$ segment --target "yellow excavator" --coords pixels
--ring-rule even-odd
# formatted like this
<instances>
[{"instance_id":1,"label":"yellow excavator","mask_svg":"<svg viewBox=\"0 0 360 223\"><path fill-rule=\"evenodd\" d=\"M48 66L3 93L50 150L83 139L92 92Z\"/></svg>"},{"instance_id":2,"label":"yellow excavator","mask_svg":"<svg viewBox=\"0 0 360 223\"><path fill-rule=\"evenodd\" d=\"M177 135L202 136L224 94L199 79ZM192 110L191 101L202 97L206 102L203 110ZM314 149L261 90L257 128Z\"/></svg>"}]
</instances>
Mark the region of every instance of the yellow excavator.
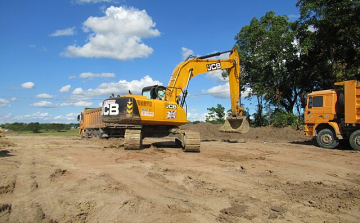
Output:
<instances>
[{"instance_id":1,"label":"yellow excavator","mask_svg":"<svg viewBox=\"0 0 360 223\"><path fill-rule=\"evenodd\" d=\"M103 101L101 118L104 123L113 123L124 126L124 145L125 149L133 150L140 149L142 145L142 140L147 137L161 138L166 137L172 137L182 148L184 152L200 152L200 134L195 131L185 130L179 129L179 126L189 122L186 115L186 103L185 103L189 81L197 75L214 71L227 69L229 80L232 117L227 117L225 123L220 129L220 131L229 132L245 133L249 131L249 123L243 115L244 109L240 107L240 62L237 50L233 49L234 50L188 59L178 65L173 72L167 87L157 85L146 87L142 89L142 95L134 95L129 91L129 95L113 96ZM225 53L230 53L228 59L208 59Z\"/></svg>"}]
</instances>

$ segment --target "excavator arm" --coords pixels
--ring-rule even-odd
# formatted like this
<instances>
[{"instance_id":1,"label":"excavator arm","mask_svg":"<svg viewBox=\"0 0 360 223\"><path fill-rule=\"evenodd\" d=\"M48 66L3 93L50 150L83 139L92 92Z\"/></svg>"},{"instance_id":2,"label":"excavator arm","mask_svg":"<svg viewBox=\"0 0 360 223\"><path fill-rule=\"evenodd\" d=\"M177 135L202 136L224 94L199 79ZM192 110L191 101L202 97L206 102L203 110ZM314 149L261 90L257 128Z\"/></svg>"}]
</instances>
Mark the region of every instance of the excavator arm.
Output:
<instances>
[{"instance_id":1,"label":"excavator arm","mask_svg":"<svg viewBox=\"0 0 360 223\"><path fill-rule=\"evenodd\" d=\"M196 76L201 74L219 70L227 69L229 76L230 96L231 100L231 104L232 116L237 116L242 115L243 108L239 107L240 89L240 63L238 53L235 48L234 50L222 52L200 57L196 57L190 60L185 61L180 64L175 68L168 84L166 93L165 100L170 101L174 101L179 102L180 96L186 94L188 84L191 79ZM206 59L208 58L221 55L222 54L230 52L230 55L228 59Z\"/></svg>"},{"instance_id":2,"label":"excavator arm","mask_svg":"<svg viewBox=\"0 0 360 223\"><path fill-rule=\"evenodd\" d=\"M240 105L239 101L240 97L240 62L238 53L236 49L233 50L194 58L180 63L174 70L167 87L164 100L168 101L177 102L181 107L187 94L187 88L190 80L194 77L201 74L219 70L227 69L229 76L230 93L232 117L228 117L224 125L220 130L227 132L237 132L246 133L249 129L249 125L246 119L243 115L243 109ZM229 59L209 59L208 58L221 55L230 52Z\"/></svg>"}]
</instances>

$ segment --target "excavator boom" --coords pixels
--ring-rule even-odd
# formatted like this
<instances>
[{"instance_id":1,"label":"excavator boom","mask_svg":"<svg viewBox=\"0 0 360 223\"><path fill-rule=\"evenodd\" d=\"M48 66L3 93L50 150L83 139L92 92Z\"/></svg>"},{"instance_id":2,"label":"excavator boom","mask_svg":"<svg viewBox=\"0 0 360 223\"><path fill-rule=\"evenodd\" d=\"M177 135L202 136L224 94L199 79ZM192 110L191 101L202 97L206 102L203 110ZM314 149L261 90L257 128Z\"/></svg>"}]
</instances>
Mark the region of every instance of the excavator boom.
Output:
<instances>
[{"instance_id":1,"label":"excavator boom","mask_svg":"<svg viewBox=\"0 0 360 223\"><path fill-rule=\"evenodd\" d=\"M236 49L220 53L216 53L200 57L196 57L190 60L185 61L177 66L174 70L167 87L165 96L165 100L176 102L182 106L179 96L186 97L188 84L191 79L197 75L218 70L227 69L229 77L231 107L232 115L226 119L225 124L220 129L220 131L245 133L249 131L249 123L243 115L243 109L240 105L240 62L238 53ZM229 59L207 59L209 58L230 52Z\"/></svg>"}]
</instances>

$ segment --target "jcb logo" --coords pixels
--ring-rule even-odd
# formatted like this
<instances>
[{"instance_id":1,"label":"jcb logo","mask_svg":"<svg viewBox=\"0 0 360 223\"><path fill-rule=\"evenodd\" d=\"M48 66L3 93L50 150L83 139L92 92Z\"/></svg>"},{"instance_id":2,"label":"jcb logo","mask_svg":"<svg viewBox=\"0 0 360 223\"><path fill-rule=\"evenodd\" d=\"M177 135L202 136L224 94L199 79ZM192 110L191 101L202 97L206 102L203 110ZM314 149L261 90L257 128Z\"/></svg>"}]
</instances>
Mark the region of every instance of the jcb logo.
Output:
<instances>
[{"instance_id":1,"label":"jcb logo","mask_svg":"<svg viewBox=\"0 0 360 223\"><path fill-rule=\"evenodd\" d=\"M167 109L175 109L178 107L176 105L172 104L166 104L165 107Z\"/></svg>"},{"instance_id":2,"label":"jcb logo","mask_svg":"<svg viewBox=\"0 0 360 223\"><path fill-rule=\"evenodd\" d=\"M218 63L208 64L207 65L207 71L211 71L221 69L221 64L219 61Z\"/></svg>"}]
</instances>

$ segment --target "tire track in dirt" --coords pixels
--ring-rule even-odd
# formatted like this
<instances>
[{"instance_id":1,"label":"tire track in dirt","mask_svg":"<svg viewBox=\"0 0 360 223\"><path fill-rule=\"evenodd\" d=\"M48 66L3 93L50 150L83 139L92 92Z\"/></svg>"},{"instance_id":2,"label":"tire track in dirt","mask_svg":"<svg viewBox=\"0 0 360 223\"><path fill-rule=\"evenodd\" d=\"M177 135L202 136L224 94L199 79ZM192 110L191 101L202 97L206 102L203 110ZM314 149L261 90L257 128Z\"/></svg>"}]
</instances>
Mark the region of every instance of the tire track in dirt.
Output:
<instances>
[{"instance_id":1,"label":"tire track in dirt","mask_svg":"<svg viewBox=\"0 0 360 223\"><path fill-rule=\"evenodd\" d=\"M150 144L142 151L125 151L121 145L122 140L81 140L74 138L51 137L30 139L22 136L12 138L19 145L14 149L16 156L6 158L7 162L0 164L1 173L9 179L12 174L16 183L13 193L0 194L0 199L7 205L1 206L4 214L10 216L12 222L22 222L22 213L18 212L14 215L15 209L22 210L29 208L31 216L25 219L37 219L44 222L135 222L153 221L158 222L321 222L325 221L336 222L356 222L359 218L359 207L360 173L356 165L360 160L360 154L347 151L334 151L324 150L308 145L288 144L284 142L263 142L248 140L237 143L214 141L202 142L202 151L198 154L183 153L179 148L166 147L169 144ZM21 206L19 195L24 195L23 201L30 202Z\"/></svg>"},{"instance_id":2,"label":"tire track in dirt","mask_svg":"<svg viewBox=\"0 0 360 223\"><path fill-rule=\"evenodd\" d=\"M39 203L34 202L29 194L38 188L33 169L34 162L35 158L35 154L30 151L17 146L13 149L16 150L20 158L18 161L18 165L17 169L13 173L16 178L14 181L12 194L14 198L11 203L11 212L9 216L9 221L14 222L19 221L12 218L15 216L23 216L21 222L38 222L42 220L45 216Z\"/></svg>"}]
</instances>

